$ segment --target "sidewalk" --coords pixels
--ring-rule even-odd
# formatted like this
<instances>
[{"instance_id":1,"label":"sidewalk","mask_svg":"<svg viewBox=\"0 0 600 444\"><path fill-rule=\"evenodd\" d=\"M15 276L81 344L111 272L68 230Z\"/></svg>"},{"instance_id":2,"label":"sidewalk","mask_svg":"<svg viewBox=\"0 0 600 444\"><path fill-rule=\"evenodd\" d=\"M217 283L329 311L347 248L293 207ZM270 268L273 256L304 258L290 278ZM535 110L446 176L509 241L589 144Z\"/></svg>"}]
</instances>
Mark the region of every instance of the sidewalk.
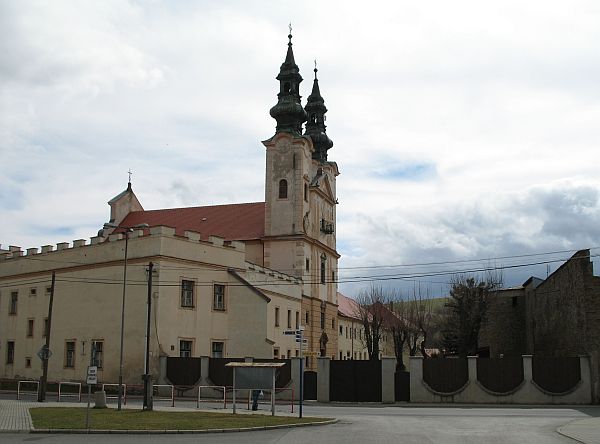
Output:
<instances>
[{"instance_id":1,"label":"sidewalk","mask_svg":"<svg viewBox=\"0 0 600 444\"><path fill-rule=\"evenodd\" d=\"M600 417L595 417L593 418L589 418L577 420L560 427L557 430L558 433L586 444L600 444Z\"/></svg>"}]
</instances>

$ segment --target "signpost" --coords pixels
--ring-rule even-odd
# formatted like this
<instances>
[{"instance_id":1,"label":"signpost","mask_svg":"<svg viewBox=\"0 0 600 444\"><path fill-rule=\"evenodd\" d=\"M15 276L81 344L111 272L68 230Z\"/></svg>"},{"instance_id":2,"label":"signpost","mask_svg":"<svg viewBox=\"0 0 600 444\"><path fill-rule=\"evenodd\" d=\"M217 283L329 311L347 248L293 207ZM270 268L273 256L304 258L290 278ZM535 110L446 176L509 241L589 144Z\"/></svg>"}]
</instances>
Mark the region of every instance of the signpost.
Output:
<instances>
[{"instance_id":1,"label":"signpost","mask_svg":"<svg viewBox=\"0 0 600 444\"><path fill-rule=\"evenodd\" d=\"M90 355L90 365L87 369L87 375L86 382L88 386L87 408L86 411L86 429L90 430L89 429L89 414L91 394L91 386L97 384L97 378L98 366L94 365L96 349L95 350L95 345L92 341L92 349Z\"/></svg>"},{"instance_id":2,"label":"signpost","mask_svg":"<svg viewBox=\"0 0 600 444\"><path fill-rule=\"evenodd\" d=\"M300 379L299 382L300 386L299 403L299 418L302 418L303 414L303 381L304 377L303 366L304 362L303 353L303 344L307 344L308 340L303 337L305 327L301 325L297 330L286 330L282 333L285 335L295 335L295 342L299 344L300 373L299 375Z\"/></svg>"}]
</instances>

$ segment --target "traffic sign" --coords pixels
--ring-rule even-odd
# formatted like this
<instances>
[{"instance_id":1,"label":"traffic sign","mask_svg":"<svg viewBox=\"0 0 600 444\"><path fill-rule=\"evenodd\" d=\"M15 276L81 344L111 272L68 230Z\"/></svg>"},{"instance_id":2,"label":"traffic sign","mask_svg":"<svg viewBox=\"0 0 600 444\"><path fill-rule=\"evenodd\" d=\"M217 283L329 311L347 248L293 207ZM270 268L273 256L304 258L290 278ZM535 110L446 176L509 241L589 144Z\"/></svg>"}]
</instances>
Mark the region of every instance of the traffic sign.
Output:
<instances>
[{"instance_id":1,"label":"traffic sign","mask_svg":"<svg viewBox=\"0 0 600 444\"><path fill-rule=\"evenodd\" d=\"M97 366L89 366L87 370L87 377L86 382L88 385L93 384L97 384Z\"/></svg>"},{"instance_id":2,"label":"traffic sign","mask_svg":"<svg viewBox=\"0 0 600 444\"><path fill-rule=\"evenodd\" d=\"M49 359L52 355L52 351L47 347L49 346L43 345L37 353L37 356L43 361Z\"/></svg>"}]
</instances>

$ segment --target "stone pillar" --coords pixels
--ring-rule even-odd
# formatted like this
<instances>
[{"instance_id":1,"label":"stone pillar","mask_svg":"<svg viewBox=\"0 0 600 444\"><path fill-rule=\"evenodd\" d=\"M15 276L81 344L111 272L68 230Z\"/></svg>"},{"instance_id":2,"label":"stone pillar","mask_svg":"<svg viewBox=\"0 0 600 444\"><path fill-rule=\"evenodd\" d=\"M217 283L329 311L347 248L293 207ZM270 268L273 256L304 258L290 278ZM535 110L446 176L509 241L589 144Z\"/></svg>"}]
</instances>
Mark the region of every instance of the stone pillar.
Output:
<instances>
[{"instance_id":1,"label":"stone pillar","mask_svg":"<svg viewBox=\"0 0 600 444\"><path fill-rule=\"evenodd\" d=\"M523 362L523 370L524 380L528 385L532 380L533 382L532 365L532 355L524 355L522 356Z\"/></svg>"},{"instance_id":2,"label":"stone pillar","mask_svg":"<svg viewBox=\"0 0 600 444\"><path fill-rule=\"evenodd\" d=\"M200 381L201 381L200 385L209 385L209 376L210 378L209 369L209 357L207 356L202 356L200 357L201 361L200 364L201 376Z\"/></svg>"},{"instance_id":3,"label":"stone pillar","mask_svg":"<svg viewBox=\"0 0 600 444\"><path fill-rule=\"evenodd\" d=\"M317 401L322 402L330 402L330 358L326 357L317 357Z\"/></svg>"},{"instance_id":4,"label":"stone pillar","mask_svg":"<svg viewBox=\"0 0 600 444\"><path fill-rule=\"evenodd\" d=\"M410 396L411 402L428 402L432 401L432 396L427 392L422 383L423 375L423 356L415 356L409 358L410 382Z\"/></svg>"},{"instance_id":5,"label":"stone pillar","mask_svg":"<svg viewBox=\"0 0 600 444\"><path fill-rule=\"evenodd\" d=\"M160 355L159 358L159 373L157 376L157 380L158 384L170 384L170 383L167 379L167 360L168 356L166 355Z\"/></svg>"},{"instance_id":6,"label":"stone pillar","mask_svg":"<svg viewBox=\"0 0 600 444\"><path fill-rule=\"evenodd\" d=\"M469 356L467 357L468 361L468 379L469 383L474 383L477 379L477 356Z\"/></svg>"},{"instance_id":7,"label":"stone pillar","mask_svg":"<svg viewBox=\"0 0 600 444\"><path fill-rule=\"evenodd\" d=\"M396 358L387 357L383 357L381 360L382 383L381 386L382 393L381 394L382 403L395 403L395 378L396 362Z\"/></svg>"}]
</instances>

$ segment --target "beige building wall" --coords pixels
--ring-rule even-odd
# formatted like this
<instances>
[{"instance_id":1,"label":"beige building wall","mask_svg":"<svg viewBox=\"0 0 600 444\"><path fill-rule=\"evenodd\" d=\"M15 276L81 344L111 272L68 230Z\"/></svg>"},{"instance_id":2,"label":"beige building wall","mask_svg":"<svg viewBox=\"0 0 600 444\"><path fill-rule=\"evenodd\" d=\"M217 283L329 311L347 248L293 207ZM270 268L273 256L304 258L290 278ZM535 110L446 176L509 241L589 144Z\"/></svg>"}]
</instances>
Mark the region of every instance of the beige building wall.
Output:
<instances>
[{"instance_id":1,"label":"beige building wall","mask_svg":"<svg viewBox=\"0 0 600 444\"><path fill-rule=\"evenodd\" d=\"M151 260L155 265L152 293L153 310L150 349L152 374L158 374L158 355L179 356L181 340L192 340L191 356L212 355L212 342L224 342L223 356L272 357L273 345L281 338L268 328L270 300L257 286L261 285L273 295L276 291L285 289L285 296L277 296L287 303L283 307L300 311L301 287L294 279L275 272L258 272L245 261L245 245L236 241L228 245L218 238L211 238L210 242L199 241L197 233L186 233L186 237L175 237L173 229L165 227L150 228L150 235L133 234L129 239L124 339L124 381L137 384L143 371L146 326L147 266ZM18 253L3 254L0 267L0 378L40 378L41 362L35 354L45 342L43 327L48 308L51 273L56 270L57 281L55 288L50 349L54 352L49 361L49 380L83 380L89 363L91 341L103 341L102 367L99 371L99 379L104 382L117 382L118 376L123 270L124 240L121 235L111 235L109 241L87 245L80 240L71 245L63 243L57 245L60 249L39 254L31 248L25 257ZM181 280L195 281L193 307L181 307ZM213 304L214 283L225 285L225 310L215 310ZM65 366L66 342L74 342L75 350L72 366ZM18 292L16 314L8 314L12 292ZM7 341L14 342L14 361L7 364ZM33 333L28 337L29 320L33 320ZM237 273L246 283L240 282L232 273ZM283 341L279 348L287 348Z\"/></svg>"}]
</instances>

